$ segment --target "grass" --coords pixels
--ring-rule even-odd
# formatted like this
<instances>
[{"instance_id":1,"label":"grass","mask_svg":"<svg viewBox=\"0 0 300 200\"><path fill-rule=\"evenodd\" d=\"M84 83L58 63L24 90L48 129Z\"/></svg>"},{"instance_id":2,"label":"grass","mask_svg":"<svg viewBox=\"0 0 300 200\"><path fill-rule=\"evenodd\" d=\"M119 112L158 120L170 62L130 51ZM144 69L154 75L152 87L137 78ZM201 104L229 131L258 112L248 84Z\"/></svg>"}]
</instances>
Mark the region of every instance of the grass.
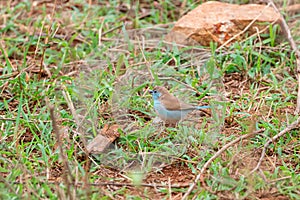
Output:
<instances>
[{"instance_id":1,"label":"grass","mask_svg":"<svg viewBox=\"0 0 300 200\"><path fill-rule=\"evenodd\" d=\"M268 34L235 43L225 50L217 50L216 44L191 51L190 47L180 48L163 44L162 36L170 30L173 21L177 20L180 12L191 10L198 5L190 1L179 12L175 3L170 1L149 4L141 2L130 5L144 9L133 9L135 14L129 14L130 2L124 3L127 12L122 11L120 3L112 0L90 5L82 0L62 4L9 1L1 3L2 25L1 29L0 100L0 199L55 199L59 198L84 199L154 199L181 198L203 165L223 146L241 135L260 129L264 132L231 147L213 161L205 175L205 180L194 189L190 197L194 196L198 199L216 199L225 197L230 199L277 198L300 199L299 189L299 139L298 128L291 131L269 146L260 170L250 175L250 171L257 165L261 150L268 139L281 131L298 118L293 114L297 96L297 81L295 75L295 56L285 39L277 31L279 26L271 26ZM187 102L198 104L210 104L213 108L207 112L197 112L176 127L166 127L156 122L151 97L147 92L155 85L166 85L174 95ZM117 128L111 129L120 135L103 154L86 155L84 147L106 126L111 127L117 124ZM295 39L299 44L299 14L285 15L291 24ZM60 148L53 125L53 118L58 125L62 144ZM55 117L50 119L50 105L54 105ZM277 1L278 5L286 5L287 1ZM149 14L146 18L138 18L143 14Z\"/></svg>"}]
</instances>

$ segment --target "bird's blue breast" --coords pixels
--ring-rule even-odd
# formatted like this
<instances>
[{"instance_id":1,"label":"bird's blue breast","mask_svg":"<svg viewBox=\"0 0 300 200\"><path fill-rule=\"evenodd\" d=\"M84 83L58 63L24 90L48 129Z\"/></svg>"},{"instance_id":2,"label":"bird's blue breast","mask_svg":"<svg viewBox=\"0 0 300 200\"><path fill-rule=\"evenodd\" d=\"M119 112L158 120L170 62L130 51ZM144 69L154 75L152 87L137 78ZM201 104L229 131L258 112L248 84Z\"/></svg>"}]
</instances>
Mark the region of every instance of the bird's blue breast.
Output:
<instances>
[{"instance_id":1,"label":"bird's blue breast","mask_svg":"<svg viewBox=\"0 0 300 200\"><path fill-rule=\"evenodd\" d=\"M184 118L187 114L193 110L194 109L188 110L169 110L164 107L159 100L154 100L154 108L162 120L165 120L178 121Z\"/></svg>"}]
</instances>

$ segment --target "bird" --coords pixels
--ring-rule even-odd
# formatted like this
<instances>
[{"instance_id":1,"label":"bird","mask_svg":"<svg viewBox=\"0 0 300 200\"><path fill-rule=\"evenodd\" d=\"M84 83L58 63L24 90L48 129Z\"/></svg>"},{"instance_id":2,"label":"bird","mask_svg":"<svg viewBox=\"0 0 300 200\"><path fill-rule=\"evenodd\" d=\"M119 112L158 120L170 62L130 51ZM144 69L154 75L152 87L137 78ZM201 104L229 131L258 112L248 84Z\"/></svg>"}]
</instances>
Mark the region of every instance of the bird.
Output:
<instances>
[{"instance_id":1,"label":"bird","mask_svg":"<svg viewBox=\"0 0 300 200\"><path fill-rule=\"evenodd\" d=\"M181 101L176 97L173 95L169 93L167 89L161 86L155 86L154 89L149 91L152 96L154 103L154 108L160 118L164 121L170 123L176 123L185 118L187 114L195 110L210 108L210 106L196 106L185 103Z\"/></svg>"}]
</instances>

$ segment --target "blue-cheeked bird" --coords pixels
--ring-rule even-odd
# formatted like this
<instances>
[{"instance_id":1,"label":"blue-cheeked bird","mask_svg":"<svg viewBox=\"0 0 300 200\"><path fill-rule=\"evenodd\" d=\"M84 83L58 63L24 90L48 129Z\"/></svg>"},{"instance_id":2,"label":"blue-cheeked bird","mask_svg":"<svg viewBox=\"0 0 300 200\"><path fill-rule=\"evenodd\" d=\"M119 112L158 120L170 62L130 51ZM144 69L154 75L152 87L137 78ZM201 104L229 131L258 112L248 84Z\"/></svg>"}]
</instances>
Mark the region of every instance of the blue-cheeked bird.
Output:
<instances>
[{"instance_id":1,"label":"blue-cheeked bird","mask_svg":"<svg viewBox=\"0 0 300 200\"><path fill-rule=\"evenodd\" d=\"M195 110L205 109L211 107L209 106L196 106L185 103L181 101L177 98L171 94L170 94L166 88L159 86L157 86L152 90L150 92L152 95L154 102L154 108L162 120L169 123L176 123L181 120L189 113Z\"/></svg>"}]
</instances>

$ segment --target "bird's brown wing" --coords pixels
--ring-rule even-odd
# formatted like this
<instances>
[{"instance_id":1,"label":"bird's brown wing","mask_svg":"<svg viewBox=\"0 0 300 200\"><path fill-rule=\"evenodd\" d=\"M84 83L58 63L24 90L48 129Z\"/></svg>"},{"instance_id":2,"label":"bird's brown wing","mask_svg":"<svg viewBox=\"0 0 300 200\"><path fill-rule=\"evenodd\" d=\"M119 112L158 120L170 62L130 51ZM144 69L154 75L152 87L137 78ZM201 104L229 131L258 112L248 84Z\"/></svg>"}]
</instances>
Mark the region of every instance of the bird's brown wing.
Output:
<instances>
[{"instance_id":1,"label":"bird's brown wing","mask_svg":"<svg viewBox=\"0 0 300 200\"><path fill-rule=\"evenodd\" d=\"M179 100L174 96L170 94L164 94L166 95L162 95L160 98L161 103L165 106L166 109L171 110L186 110L193 109L194 107L194 106L187 104Z\"/></svg>"}]
</instances>

